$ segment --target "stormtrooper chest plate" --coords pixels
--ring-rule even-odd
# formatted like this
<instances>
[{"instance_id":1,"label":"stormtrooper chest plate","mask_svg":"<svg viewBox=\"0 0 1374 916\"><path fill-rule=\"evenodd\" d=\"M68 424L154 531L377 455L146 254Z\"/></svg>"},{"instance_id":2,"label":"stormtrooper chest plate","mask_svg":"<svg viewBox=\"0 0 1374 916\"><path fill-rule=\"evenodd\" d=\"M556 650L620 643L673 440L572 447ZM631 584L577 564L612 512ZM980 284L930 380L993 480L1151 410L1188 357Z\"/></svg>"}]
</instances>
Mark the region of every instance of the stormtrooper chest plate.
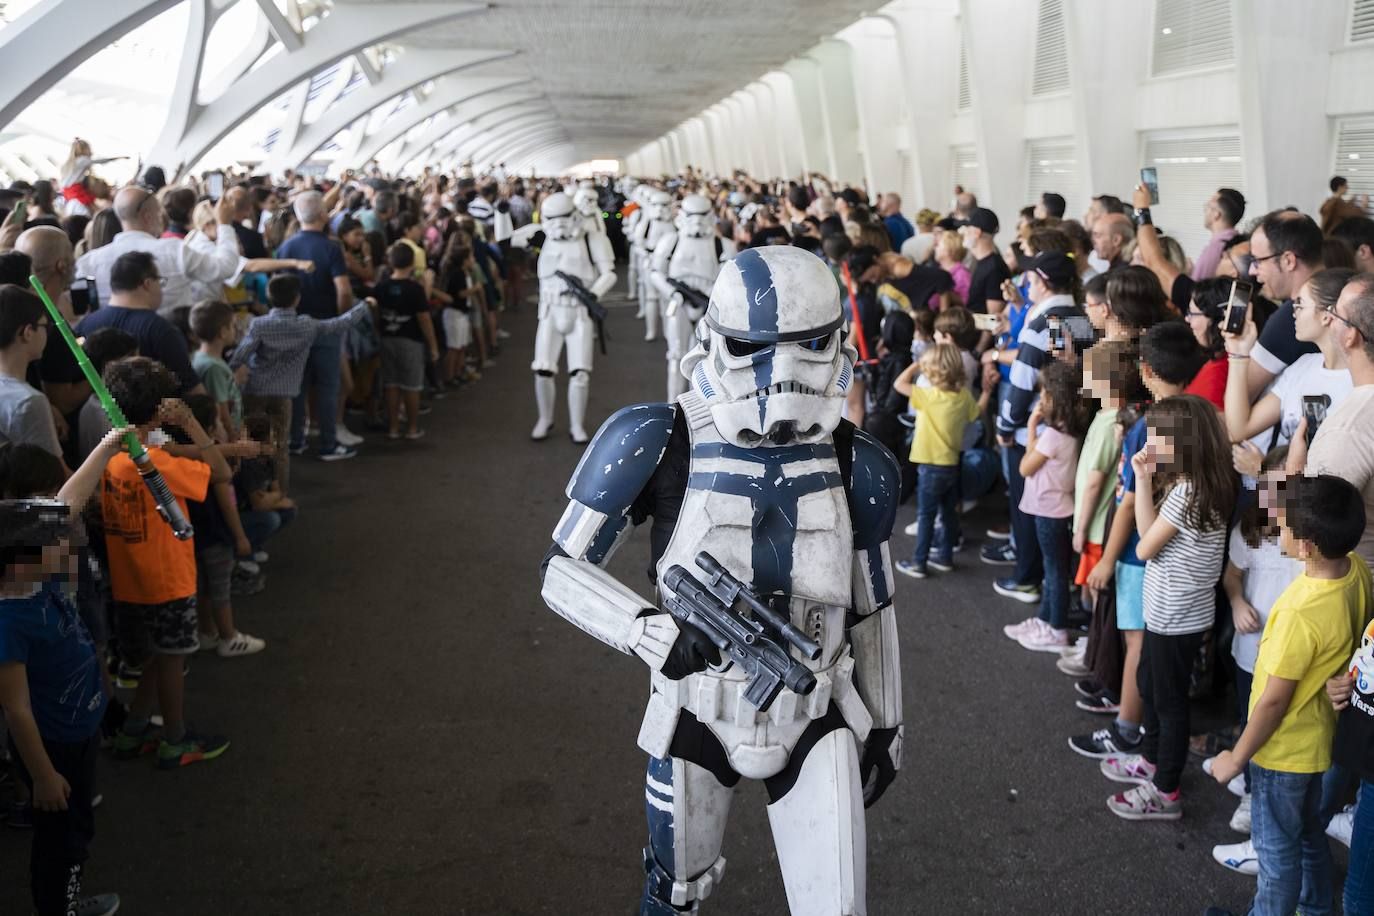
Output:
<instances>
[{"instance_id":1,"label":"stormtrooper chest plate","mask_svg":"<svg viewBox=\"0 0 1374 916\"><path fill-rule=\"evenodd\" d=\"M736 576L760 593L791 596L793 609L817 604L846 609L851 602L852 527L834 447L830 442L774 448L743 449L711 436L708 430L694 429L688 483L676 528L658 567L660 577L674 563L696 572L695 557L700 550L709 552ZM794 621L805 629L810 621Z\"/></svg>"},{"instance_id":2,"label":"stormtrooper chest plate","mask_svg":"<svg viewBox=\"0 0 1374 916\"><path fill-rule=\"evenodd\" d=\"M682 236L678 241L669 262L668 274L675 279L683 281L704 292L709 292L718 271L719 265L716 257L714 238L693 238Z\"/></svg>"}]
</instances>

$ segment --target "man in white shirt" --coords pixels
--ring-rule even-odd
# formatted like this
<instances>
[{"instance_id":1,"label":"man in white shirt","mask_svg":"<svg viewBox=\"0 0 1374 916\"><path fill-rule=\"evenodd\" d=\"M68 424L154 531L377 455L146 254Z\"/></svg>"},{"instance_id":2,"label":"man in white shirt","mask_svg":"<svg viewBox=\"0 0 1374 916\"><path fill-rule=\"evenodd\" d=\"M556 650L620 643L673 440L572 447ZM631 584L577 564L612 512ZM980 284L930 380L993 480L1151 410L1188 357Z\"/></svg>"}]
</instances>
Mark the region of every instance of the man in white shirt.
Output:
<instances>
[{"instance_id":1,"label":"man in white shirt","mask_svg":"<svg viewBox=\"0 0 1374 916\"><path fill-rule=\"evenodd\" d=\"M234 204L227 194L216 206L217 237L214 250L200 251L186 245L181 238L159 238L165 228L165 214L155 195L140 187L130 186L121 190L115 197L114 208L123 229L110 244L86 253L77 262L77 275L94 277L101 302L109 301L111 293L109 279L111 267L120 256L131 251L144 251L152 254L164 283L162 312L166 313L182 305L193 306L192 283L197 281L213 288L234 283L247 262L239 253L236 235L233 230Z\"/></svg>"}]
</instances>

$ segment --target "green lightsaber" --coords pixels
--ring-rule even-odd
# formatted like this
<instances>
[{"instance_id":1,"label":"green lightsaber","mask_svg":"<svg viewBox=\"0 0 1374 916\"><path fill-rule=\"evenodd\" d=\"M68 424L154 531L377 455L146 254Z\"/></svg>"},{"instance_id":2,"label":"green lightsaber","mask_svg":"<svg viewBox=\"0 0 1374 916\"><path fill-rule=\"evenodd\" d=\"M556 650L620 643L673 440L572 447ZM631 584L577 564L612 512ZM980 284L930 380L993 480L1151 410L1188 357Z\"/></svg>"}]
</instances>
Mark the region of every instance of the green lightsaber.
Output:
<instances>
[{"instance_id":1,"label":"green lightsaber","mask_svg":"<svg viewBox=\"0 0 1374 916\"><path fill-rule=\"evenodd\" d=\"M154 499L158 513L171 528L177 539L186 540L194 536L194 530L182 511L180 506L135 433L130 432L124 437L127 449L141 477ZM45 306L54 327L58 329L114 427L121 428L129 425L122 411L111 395L76 339L69 325L49 297L38 279L31 274L29 282Z\"/></svg>"}]
</instances>

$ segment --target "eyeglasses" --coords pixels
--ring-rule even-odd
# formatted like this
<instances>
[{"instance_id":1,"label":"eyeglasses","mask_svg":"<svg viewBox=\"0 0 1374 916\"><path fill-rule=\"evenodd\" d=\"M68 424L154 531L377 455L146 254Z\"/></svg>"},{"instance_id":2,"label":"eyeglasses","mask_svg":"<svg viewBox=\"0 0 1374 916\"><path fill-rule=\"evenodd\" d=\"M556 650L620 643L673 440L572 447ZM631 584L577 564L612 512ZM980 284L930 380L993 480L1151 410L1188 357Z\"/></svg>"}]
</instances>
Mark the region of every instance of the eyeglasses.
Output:
<instances>
[{"instance_id":1,"label":"eyeglasses","mask_svg":"<svg viewBox=\"0 0 1374 916\"><path fill-rule=\"evenodd\" d=\"M153 276L145 278L144 282L155 282L161 287L166 287L167 283L167 279L159 276Z\"/></svg>"},{"instance_id":2,"label":"eyeglasses","mask_svg":"<svg viewBox=\"0 0 1374 916\"><path fill-rule=\"evenodd\" d=\"M1282 252L1277 252L1267 256L1256 256L1252 254L1250 258L1252 264L1257 264L1281 256Z\"/></svg>"},{"instance_id":3,"label":"eyeglasses","mask_svg":"<svg viewBox=\"0 0 1374 916\"><path fill-rule=\"evenodd\" d=\"M1325 310L1338 320L1350 328L1354 330L1367 340L1372 339L1370 334L1350 320L1336 312L1335 306Z\"/></svg>"}]
</instances>

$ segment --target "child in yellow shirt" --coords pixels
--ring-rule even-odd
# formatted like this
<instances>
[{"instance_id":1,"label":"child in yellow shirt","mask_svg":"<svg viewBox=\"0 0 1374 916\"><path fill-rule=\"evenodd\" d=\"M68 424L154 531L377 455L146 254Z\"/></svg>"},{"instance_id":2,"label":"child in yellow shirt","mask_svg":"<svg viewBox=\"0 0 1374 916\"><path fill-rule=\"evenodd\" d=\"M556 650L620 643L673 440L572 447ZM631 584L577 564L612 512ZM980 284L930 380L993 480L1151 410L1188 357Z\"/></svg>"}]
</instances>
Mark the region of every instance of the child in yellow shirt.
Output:
<instances>
[{"instance_id":1,"label":"child in yellow shirt","mask_svg":"<svg viewBox=\"0 0 1374 916\"><path fill-rule=\"evenodd\" d=\"M1326 681L1344 668L1371 614L1371 574L1354 550L1365 529L1364 506L1355 487L1338 477L1323 475L1286 479L1279 509L1280 546L1285 554L1304 562L1304 571L1277 599L1266 622L1255 667L1246 727L1235 747L1210 760L1210 774L1224 786L1249 764L1252 790L1252 837L1259 866L1257 892L1251 912L1265 914L1332 913L1332 858L1319 815L1322 775L1330 767L1336 716L1325 694Z\"/></svg>"},{"instance_id":2,"label":"child in yellow shirt","mask_svg":"<svg viewBox=\"0 0 1374 916\"><path fill-rule=\"evenodd\" d=\"M989 391L976 401L969 390L966 370L958 347L948 342L930 346L892 385L896 391L909 397L911 406L919 413L910 455L911 462L917 466L917 531L915 548L911 560L896 563L897 571L914 578L926 578L930 568L943 572L953 571L952 551L959 538L958 489L960 470L960 447L965 427L987 407ZM916 384L913 380L918 371L927 385ZM934 529L937 516L941 526L937 536Z\"/></svg>"}]
</instances>

